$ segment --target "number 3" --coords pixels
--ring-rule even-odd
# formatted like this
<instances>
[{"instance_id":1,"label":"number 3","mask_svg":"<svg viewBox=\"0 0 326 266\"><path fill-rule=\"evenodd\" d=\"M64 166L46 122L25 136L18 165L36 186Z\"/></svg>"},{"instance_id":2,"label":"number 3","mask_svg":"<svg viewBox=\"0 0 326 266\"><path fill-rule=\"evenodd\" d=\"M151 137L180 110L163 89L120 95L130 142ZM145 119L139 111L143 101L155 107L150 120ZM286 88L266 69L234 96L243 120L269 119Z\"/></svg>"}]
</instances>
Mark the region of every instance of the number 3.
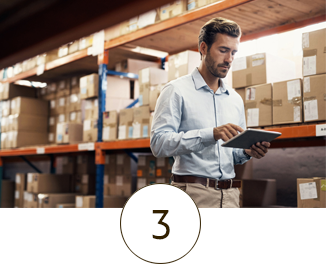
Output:
<instances>
[{"instance_id":1,"label":"number 3","mask_svg":"<svg viewBox=\"0 0 326 266\"><path fill-rule=\"evenodd\" d=\"M166 228L166 232L163 236L159 236L153 235L154 240L155 239L162 239L166 238L169 234L170 233L170 229L168 225L164 222L163 221L163 220L167 214L168 212L168 210L153 210L153 213L162 213L163 215L159 221L159 222L157 223L162 225Z\"/></svg>"}]
</instances>

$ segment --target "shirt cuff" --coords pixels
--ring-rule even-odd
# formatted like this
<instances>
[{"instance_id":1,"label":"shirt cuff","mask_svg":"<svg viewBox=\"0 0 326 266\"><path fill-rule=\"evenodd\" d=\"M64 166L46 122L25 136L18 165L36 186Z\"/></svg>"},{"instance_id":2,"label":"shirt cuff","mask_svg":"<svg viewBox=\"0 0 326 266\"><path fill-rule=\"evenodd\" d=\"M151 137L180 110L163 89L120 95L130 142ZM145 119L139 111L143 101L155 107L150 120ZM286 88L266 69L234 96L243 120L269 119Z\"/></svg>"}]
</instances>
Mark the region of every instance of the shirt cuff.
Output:
<instances>
[{"instance_id":1,"label":"shirt cuff","mask_svg":"<svg viewBox=\"0 0 326 266\"><path fill-rule=\"evenodd\" d=\"M214 128L205 128L200 131L201 139L202 137L202 142L210 144L215 144L216 142L215 138L214 140L214 136L213 132Z\"/></svg>"}]
</instances>

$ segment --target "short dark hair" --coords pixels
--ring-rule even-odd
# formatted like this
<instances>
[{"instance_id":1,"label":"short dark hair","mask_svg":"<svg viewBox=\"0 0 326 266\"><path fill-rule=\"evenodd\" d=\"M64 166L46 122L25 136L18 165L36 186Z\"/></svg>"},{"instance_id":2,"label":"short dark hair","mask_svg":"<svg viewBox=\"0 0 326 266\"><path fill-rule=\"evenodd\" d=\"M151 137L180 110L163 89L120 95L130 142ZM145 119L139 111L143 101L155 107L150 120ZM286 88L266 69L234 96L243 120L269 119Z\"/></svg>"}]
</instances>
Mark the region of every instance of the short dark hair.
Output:
<instances>
[{"instance_id":1,"label":"short dark hair","mask_svg":"<svg viewBox=\"0 0 326 266\"><path fill-rule=\"evenodd\" d=\"M208 47L208 51L209 51L213 43L215 42L217 33L226 34L233 37L237 37L241 36L241 30L239 25L235 22L224 18L218 17L210 20L201 28L198 39L198 45L200 54L201 54L200 49L200 45L203 41L204 42L206 43Z\"/></svg>"}]
</instances>

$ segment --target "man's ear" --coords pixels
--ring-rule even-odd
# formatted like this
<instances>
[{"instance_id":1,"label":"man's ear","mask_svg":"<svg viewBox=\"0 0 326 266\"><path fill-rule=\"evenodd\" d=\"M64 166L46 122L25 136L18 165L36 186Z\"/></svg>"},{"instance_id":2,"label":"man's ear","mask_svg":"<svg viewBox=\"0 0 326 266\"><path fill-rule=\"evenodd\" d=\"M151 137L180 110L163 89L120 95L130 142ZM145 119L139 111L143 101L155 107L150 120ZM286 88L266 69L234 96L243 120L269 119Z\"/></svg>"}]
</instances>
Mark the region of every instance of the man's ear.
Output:
<instances>
[{"instance_id":1,"label":"man's ear","mask_svg":"<svg viewBox=\"0 0 326 266\"><path fill-rule=\"evenodd\" d=\"M201 42L200 47L200 51L202 55L202 56L206 56L207 52L207 46L205 42Z\"/></svg>"}]
</instances>

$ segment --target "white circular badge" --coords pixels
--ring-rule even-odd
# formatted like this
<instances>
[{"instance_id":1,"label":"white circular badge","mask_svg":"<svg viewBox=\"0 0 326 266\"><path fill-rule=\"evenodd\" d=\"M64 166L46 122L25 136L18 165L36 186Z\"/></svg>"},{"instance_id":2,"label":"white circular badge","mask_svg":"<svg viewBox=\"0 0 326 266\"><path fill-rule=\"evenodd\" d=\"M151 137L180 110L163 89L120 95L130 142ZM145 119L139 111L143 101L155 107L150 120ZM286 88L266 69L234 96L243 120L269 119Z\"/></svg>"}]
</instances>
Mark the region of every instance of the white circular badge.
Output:
<instances>
[{"instance_id":1,"label":"white circular badge","mask_svg":"<svg viewBox=\"0 0 326 266\"><path fill-rule=\"evenodd\" d=\"M144 187L133 194L126 203L122 211L120 221L120 227L122 236L125 243L132 253L143 260L148 262L161 264L173 262L180 259L190 252L195 245L199 237L201 226L200 214L196 205L189 195L180 189L174 186L165 184L155 184Z\"/></svg>"}]
</instances>

